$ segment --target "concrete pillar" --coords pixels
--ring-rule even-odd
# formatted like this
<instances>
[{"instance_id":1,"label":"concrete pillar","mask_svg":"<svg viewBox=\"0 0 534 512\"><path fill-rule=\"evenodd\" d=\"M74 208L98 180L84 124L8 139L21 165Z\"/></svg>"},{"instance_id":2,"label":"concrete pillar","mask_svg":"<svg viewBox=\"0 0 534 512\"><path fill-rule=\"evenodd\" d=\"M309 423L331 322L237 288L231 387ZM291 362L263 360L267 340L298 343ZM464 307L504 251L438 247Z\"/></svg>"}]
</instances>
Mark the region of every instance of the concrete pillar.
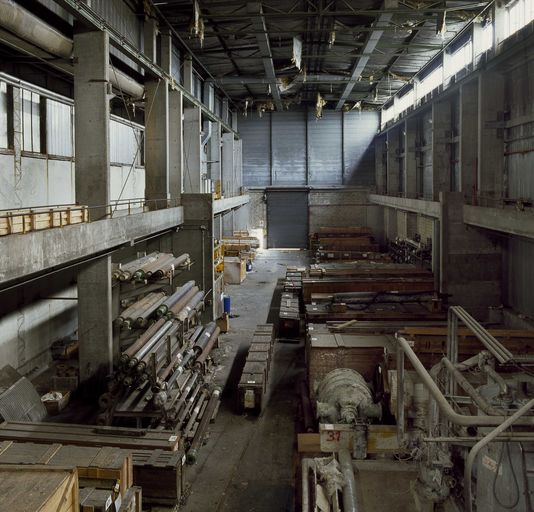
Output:
<instances>
[{"instance_id":1,"label":"concrete pillar","mask_svg":"<svg viewBox=\"0 0 534 512\"><path fill-rule=\"evenodd\" d=\"M387 131L387 194L397 196L399 195L399 187L400 183L399 176L399 134L398 129L395 128Z\"/></svg>"},{"instance_id":2,"label":"concrete pillar","mask_svg":"<svg viewBox=\"0 0 534 512\"><path fill-rule=\"evenodd\" d=\"M183 95L181 91L172 89L169 93L169 185L170 197L179 201L183 190L183 154L184 150L183 139Z\"/></svg>"},{"instance_id":3,"label":"concrete pillar","mask_svg":"<svg viewBox=\"0 0 534 512\"><path fill-rule=\"evenodd\" d=\"M490 71L484 71L479 76L478 104L478 189L481 205L494 206L496 201L502 198L503 190L504 162L504 130L502 126L504 118L504 78L501 73Z\"/></svg>"},{"instance_id":4,"label":"concrete pillar","mask_svg":"<svg viewBox=\"0 0 534 512\"><path fill-rule=\"evenodd\" d=\"M111 313L112 304L111 281L111 257L107 256L80 268L77 279L78 289L78 326L79 348L80 381L83 382L96 376L103 377L109 374L112 368L113 362L112 322Z\"/></svg>"},{"instance_id":5,"label":"concrete pillar","mask_svg":"<svg viewBox=\"0 0 534 512\"><path fill-rule=\"evenodd\" d=\"M167 73L173 77L175 71L180 71L172 69L172 39L170 29L166 28L161 31L161 42L160 46L161 56L161 68Z\"/></svg>"},{"instance_id":6,"label":"concrete pillar","mask_svg":"<svg viewBox=\"0 0 534 512\"><path fill-rule=\"evenodd\" d=\"M150 210L165 207L170 196L169 191L169 88L166 80L161 79L157 81L152 80L145 82L146 98L145 121L145 193L147 200L158 200L149 202Z\"/></svg>"},{"instance_id":7,"label":"concrete pillar","mask_svg":"<svg viewBox=\"0 0 534 512\"><path fill-rule=\"evenodd\" d=\"M434 102L432 106L432 152L433 186L433 200L438 200L440 192L448 192L451 188L451 158L450 151L451 129L451 106L448 100Z\"/></svg>"},{"instance_id":8,"label":"concrete pillar","mask_svg":"<svg viewBox=\"0 0 534 512\"><path fill-rule=\"evenodd\" d=\"M229 197L232 193L234 185L234 133L224 133L222 137L222 187L223 195Z\"/></svg>"},{"instance_id":9,"label":"concrete pillar","mask_svg":"<svg viewBox=\"0 0 534 512\"><path fill-rule=\"evenodd\" d=\"M184 87L189 93L194 94L193 89L193 68L192 59L190 55L186 55L183 62L183 81Z\"/></svg>"},{"instance_id":10,"label":"concrete pillar","mask_svg":"<svg viewBox=\"0 0 534 512\"><path fill-rule=\"evenodd\" d=\"M417 198L417 163L415 147L416 147L417 124L415 119L411 118L405 121L405 141L404 145L405 149L404 180L404 195L408 198Z\"/></svg>"},{"instance_id":11,"label":"concrete pillar","mask_svg":"<svg viewBox=\"0 0 534 512\"><path fill-rule=\"evenodd\" d=\"M110 200L109 137L110 108L109 103L109 70L108 66L109 52L109 41L106 33L98 31L74 34L74 82L75 122L75 146L76 150L75 179L76 202L80 204L92 206L108 205ZM97 208L89 212L92 221L106 216L106 208Z\"/></svg>"},{"instance_id":12,"label":"concrete pillar","mask_svg":"<svg viewBox=\"0 0 534 512\"><path fill-rule=\"evenodd\" d=\"M499 246L489 238L483 231L466 226L463 221L463 198L461 192L441 192L440 197L441 208L440 239L439 247L440 251L440 292L449 295L449 305L461 305L477 318L484 320L488 313L488 307L501 305L501 255Z\"/></svg>"},{"instance_id":13,"label":"concrete pillar","mask_svg":"<svg viewBox=\"0 0 534 512\"><path fill-rule=\"evenodd\" d=\"M386 146L386 136L377 136L375 139L375 170L376 192L379 194L386 194L387 176L387 169L385 160Z\"/></svg>"},{"instance_id":14,"label":"concrete pillar","mask_svg":"<svg viewBox=\"0 0 534 512\"><path fill-rule=\"evenodd\" d=\"M90 206L108 205L110 201L109 134L109 71L108 67L109 53L109 44L107 32L92 32L78 33L74 35L74 73L75 135L76 161L75 165L76 185L76 202ZM113 362L112 319L111 276L111 257L107 256L81 267L77 277L78 297L78 320L80 380L85 381L95 376L109 373ZM104 217L107 213L105 208L92 209L90 215L92 220Z\"/></svg>"},{"instance_id":15,"label":"concrete pillar","mask_svg":"<svg viewBox=\"0 0 534 512\"><path fill-rule=\"evenodd\" d=\"M145 19L143 27L144 33L143 32L144 40L144 53L152 62L157 62L157 35L158 27L157 22L154 18L150 17Z\"/></svg>"},{"instance_id":16,"label":"concrete pillar","mask_svg":"<svg viewBox=\"0 0 534 512\"><path fill-rule=\"evenodd\" d=\"M199 107L190 107L184 108L183 137L183 160L184 164L183 169L183 175L184 191L187 193L200 193L202 189L201 162L201 132L202 128L201 119L201 112Z\"/></svg>"},{"instance_id":17,"label":"concrete pillar","mask_svg":"<svg viewBox=\"0 0 534 512\"><path fill-rule=\"evenodd\" d=\"M221 123L212 123L212 133L208 147L208 176L215 182L219 181L219 186L220 188L221 174L221 140L222 136L221 131Z\"/></svg>"},{"instance_id":18,"label":"concrete pillar","mask_svg":"<svg viewBox=\"0 0 534 512\"><path fill-rule=\"evenodd\" d=\"M461 86L460 95L460 190L468 203L476 204L477 196L476 186L477 180L478 136L478 80L474 80Z\"/></svg>"}]
</instances>

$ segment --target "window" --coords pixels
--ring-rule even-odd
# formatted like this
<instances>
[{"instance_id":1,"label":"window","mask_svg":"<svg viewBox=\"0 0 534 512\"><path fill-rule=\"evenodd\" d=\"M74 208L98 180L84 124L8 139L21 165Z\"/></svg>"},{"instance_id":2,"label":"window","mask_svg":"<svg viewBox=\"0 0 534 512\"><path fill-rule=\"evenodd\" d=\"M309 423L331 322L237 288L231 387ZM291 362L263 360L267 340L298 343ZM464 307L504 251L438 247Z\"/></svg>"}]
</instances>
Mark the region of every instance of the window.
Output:
<instances>
[{"instance_id":1,"label":"window","mask_svg":"<svg viewBox=\"0 0 534 512\"><path fill-rule=\"evenodd\" d=\"M25 151L38 153L41 151L40 108L40 95L24 89L22 91L22 126L23 142L22 149Z\"/></svg>"},{"instance_id":2,"label":"window","mask_svg":"<svg viewBox=\"0 0 534 512\"><path fill-rule=\"evenodd\" d=\"M0 82L0 148L9 148L8 123L8 103L7 84L4 82Z\"/></svg>"},{"instance_id":3,"label":"window","mask_svg":"<svg viewBox=\"0 0 534 512\"><path fill-rule=\"evenodd\" d=\"M138 149L138 141L142 148L142 130L128 124L112 119L110 121L110 161L117 164L130 165L135 161L135 165L142 165L142 155Z\"/></svg>"},{"instance_id":4,"label":"window","mask_svg":"<svg viewBox=\"0 0 534 512\"><path fill-rule=\"evenodd\" d=\"M446 66L445 73L445 77L447 78L454 75L467 66L472 63L472 41L470 40L458 49L453 53L449 55L445 60Z\"/></svg>"},{"instance_id":5,"label":"window","mask_svg":"<svg viewBox=\"0 0 534 512\"><path fill-rule=\"evenodd\" d=\"M55 100L46 99L47 154L68 157L73 157L73 124L72 113L73 107L67 104Z\"/></svg>"},{"instance_id":6,"label":"window","mask_svg":"<svg viewBox=\"0 0 534 512\"><path fill-rule=\"evenodd\" d=\"M534 2L531 0L517 0L507 7L507 37L512 35L534 19Z\"/></svg>"},{"instance_id":7,"label":"window","mask_svg":"<svg viewBox=\"0 0 534 512\"><path fill-rule=\"evenodd\" d=\"M443 67L439 66L433 71L421 80L417 88L417 101L423 97L442 83L443 79Z\"/></svg>"}]
</instances>

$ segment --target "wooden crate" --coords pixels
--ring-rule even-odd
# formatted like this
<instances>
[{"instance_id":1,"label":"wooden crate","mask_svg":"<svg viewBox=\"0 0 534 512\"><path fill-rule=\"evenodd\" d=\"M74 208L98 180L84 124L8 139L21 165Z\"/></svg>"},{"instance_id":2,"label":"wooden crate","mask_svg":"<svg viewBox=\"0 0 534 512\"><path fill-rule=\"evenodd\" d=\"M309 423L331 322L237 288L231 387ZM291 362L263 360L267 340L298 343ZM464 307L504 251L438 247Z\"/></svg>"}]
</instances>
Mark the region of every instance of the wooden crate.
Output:
<instances>
[{"instance_id":1,"label":"wooden crate","mask_svg":"<svg viewBox=\"0 0 534 512\"><path fill-rule=\"evenodd\" d=\"M250 373L243 373L238 386L238 411L242 413L245 412L250 412L256 414L260 413L264 404L264 398L266 391L266 384L265 375L261 373L254 374Z\"/></svg>"},{"instance_id":2,"label":"wooden crate","mask_svg":"<svg viewBox=\"0 0 534 512\"><path fill-rule=\"evenodd\" d=\"M96 487L112 488L119 481L121 495L125 495L127 489L133 485L132 457L129 451L111 447L66 446L59 444L16 443L9 441L0 442L0 464L41 464L53 467L76 467L78 471L78 479L81 486L86 485Z\"/></svg>"},{"instance_id":3,"label":"wooden crate","mask_svg":"<svg viewBox=\"0 0 534 512\"><path fill-rule=\"evenodd\" d=\"M0 465L0 510L8 512L79 512L78 474L76 468L67 468L38 465Z\"/></svg>"},{"instance_id":4,"label":"wooden crate","mask_svg":"<svg viewBox=\"0 0 534 512\"><path fill-rule=\"evenodd\" d=\"M161 450L135 450L132 452L133 458L133 478L135 486L142 488L143 494L143 503L162 505L176 505L182 496L184 484L184 470L185 456L182 451L172 452Z\"/></svg>"},{"instance_id":5,"label":"wooden crate","mask_svg":"<svg viewBox=\"0 0 534 512\"><path fill-rule=\"evenodd\" d=\"M228 284L240 284L245 279L246 275L246 261L238 257L224 257L224 282Z\"/></svg>"},{"instance_id":6,"label":"wooden crate","mask_svg":"<svg viewBox=\"0 0 534 512\"><path fill-rule=\"evenodd\" d=\"M80 489L80 512L107 512L113 509L113 492L110 490L98 489L90 487Z\"/></svg>"}]
</instances>

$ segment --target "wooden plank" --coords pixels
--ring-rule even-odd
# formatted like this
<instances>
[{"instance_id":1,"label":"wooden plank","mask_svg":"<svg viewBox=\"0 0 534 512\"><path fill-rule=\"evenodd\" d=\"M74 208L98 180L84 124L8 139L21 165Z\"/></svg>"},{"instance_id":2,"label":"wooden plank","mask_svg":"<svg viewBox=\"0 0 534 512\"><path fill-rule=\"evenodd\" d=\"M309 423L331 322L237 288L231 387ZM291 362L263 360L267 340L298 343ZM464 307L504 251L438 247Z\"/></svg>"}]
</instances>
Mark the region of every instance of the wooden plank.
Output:
<instances>
[{"instance_id":1,"label":"wooden plank","mask_svg":"<svg viewBox=\"0 0 534 512\"><path fill-rule=\"evenodd\" d=\"M180 438L172 431L157 431L151 430L143 431L117 427L101 427L65 424L18 422L5 422L0 425L0 440L29 441L40 443L52 443L71 444L85 446L112 446L129 449L161 449L173 451L179 448Z\"/></svg>"},{"instance_id":2,"label":"wooden plank","mask_svg":"<svg viewBox=\"0 0 534 512\"><path fill-rule=\"evenodd\" d=\"M319 433L298 433L297 436L297 448L299 453L321 453L320 442L320 437Z\"/></svg>"},{"instance_id":3,"label":"wooden plank","mask_svg":"<svg viewBox=\"0 0 534 512\"><path fill-rule=\"evenodd\" d=\"M0 465L0 510L12 512L79 512L78 478L76 469L35 465L30 466L24 465Z\"/></svg>"}]
</instances>

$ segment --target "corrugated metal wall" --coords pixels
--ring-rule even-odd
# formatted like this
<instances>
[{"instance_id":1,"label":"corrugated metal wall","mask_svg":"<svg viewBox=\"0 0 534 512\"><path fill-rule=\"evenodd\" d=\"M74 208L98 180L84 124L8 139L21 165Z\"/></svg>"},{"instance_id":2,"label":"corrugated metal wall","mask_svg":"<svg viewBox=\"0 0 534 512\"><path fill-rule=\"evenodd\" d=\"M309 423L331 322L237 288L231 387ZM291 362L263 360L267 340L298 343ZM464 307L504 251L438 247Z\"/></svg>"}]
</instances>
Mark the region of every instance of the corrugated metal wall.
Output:
<instances>
[{"instance_id":1,"label":"corrugated metal wall","mask_svg":"<svg viewBox=\"0 0 534 512\"><path fill-rule=\"evenodd\" d=\"M349 112L343 114L343 141L344 163L344 184L351 185L373 185L375 181L374 139L379 127L379 115L375 112Z\"/></svg>"},{"instance_id":2,"label":"corrugated metal wall","mask_svg":"<svg viewBox=\"0 0 534 512\"><path fill-rule=\"evenodd\" d=\"M421 141L422 145L428 147L422 154L422 188L423 198L427 200L433 200L433 157L431 148L433 135L432 128L432 113L430 109L422 115L422 139Z\"/></svg>"},{"instance_id":3,"label":"corrugated metal wall","mask_svg":"<svg viewBox=\"0 0 534 512\"><path fill-rule=\"evenodd\" d=\"M524 65L510 73L506 85L506 95L507 105L510 115L510 124L522 123L505 130L505 140L508 141L505 147L505 163L508 180L508 190L507 197L514 199L534 199L534 149L534 122L527 120L534 112L534 82L532 78L534 74L534 65L533 61L527 61Z\"/></svg>"},{"instance_id":4,"label":"corrugated metal wall","mask_svg":"<svg viewBox=\"0 0 534 512\"><path fill-rule=\"evenodd\" d=\"M505 275L503 278L504 294L505 304L510 307L519 312L534 318L534 274L532 271L532 264L534 260L534 242L512 237L508 240L507 249L503 254L505 259L504 263Z\"/></svg>"},{"instance_id":5,"label":"corrugated metal wall","mask_svg":"<svg viewBox=\"0 0 534 512\"><path fill-rule=\"evenodd\" d=\"M373 140L378 128L379 116L374 112L355 112L345 113L325 111L322 119L316 120L312 112L299 111L266 113L260 118L255 112L238 118L238 129L243 142L243 169L245 186L294 185L374 185L374 153Z\"/></svg>"},{"instance_id":6,"label":"corrugated metal wall","mask_svg":"<svg viewBox=\"0 0 534 512\"><path fill-rule=\"evenodd\" d=\"M309 185L341 185L343 173L342 166L343 139L339 136L342 132L342 117L339 112L329 111L324 111L322 119L316 119L314 112L308 112L308 163Z\"/></svg>"},{"instance_id":7,"label":"corrugated metal wall","mask_svg":"<svg viewBox=\"0 0 534 512\"><path fill-rule=\"evenodd\" d=\"M123 0L91 0L91 8L105 19L111 26L117 30L133 44L139 49L143 48L142 36L143 32L142 23L137 16ZM141 68L132 60L124 56L124 54L110 45L110 53L137 71L141 71Z\"/></svg>"},{"instance_id":8,"label":"corrugated metal wall","mask_svg":"<svg viewBox=\"0 0 534 512\"><path fill-rule=\"evenodd\" d=\"M265 186L271 184L271 179L270 132L270 115L265 115L261 118L255 113L249 113L247 117L241 116L238 119L238 128L242 142L244 182L245 186Z\"/></svg>"},{"instance_id":9,"label":"corrugated metal wall","mask_svg":"<svg viewBox=\"0 0 534 512\"><path fill-rule=\"evenodd\" d=\"M303 111L276 113L271 114L272 118L272 172L274 185L306 185L306 113Z\"/></svg>"}]
</instances>

